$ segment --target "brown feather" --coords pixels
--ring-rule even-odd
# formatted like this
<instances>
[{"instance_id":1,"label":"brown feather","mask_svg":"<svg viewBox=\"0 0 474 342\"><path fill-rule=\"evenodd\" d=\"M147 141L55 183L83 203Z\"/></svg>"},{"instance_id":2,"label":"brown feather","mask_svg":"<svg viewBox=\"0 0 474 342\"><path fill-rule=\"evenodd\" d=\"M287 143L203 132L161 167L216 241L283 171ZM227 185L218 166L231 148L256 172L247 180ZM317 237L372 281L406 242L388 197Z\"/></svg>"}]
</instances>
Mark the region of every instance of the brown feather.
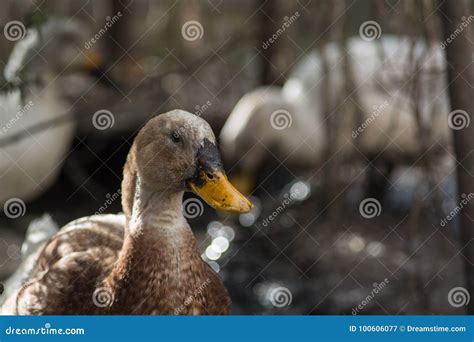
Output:
<instances>
[{"instance_id":1,"label":"brown feather","mask_svg":"<svg viewBox=\"0 0 474 342\"><path fill-rule=\"evenodd\" d=\"M138 175L137 154L146 149L156 136L153 118L138 135L144 142L141 150L136 139L127 158L122 185L122 204L125 214L93 216L76 220L68 224L47 242L40 253L30 279L6 301L0 312L4 314L39 315L98 314L124 314L133 315L164 314L168 315L179 314L227 314L230 310L230 298L220 278L201 258L192 232L182 214L182 190L163 190L160 185L143 182ZM190 171L184 166L186 161L184 156L179 163L170 166L170 175L178 178L177 169L182 168L183 178ZM168 182L160 175L152 175L153 179L163 179L163 184ZM163 161L174 163L165 152ZM152 160L159 154L152 151ZM178 179L175 184L178 188L182 182ZM210 128L202 129L207 135Z\"/></svg>"}]
</instances>

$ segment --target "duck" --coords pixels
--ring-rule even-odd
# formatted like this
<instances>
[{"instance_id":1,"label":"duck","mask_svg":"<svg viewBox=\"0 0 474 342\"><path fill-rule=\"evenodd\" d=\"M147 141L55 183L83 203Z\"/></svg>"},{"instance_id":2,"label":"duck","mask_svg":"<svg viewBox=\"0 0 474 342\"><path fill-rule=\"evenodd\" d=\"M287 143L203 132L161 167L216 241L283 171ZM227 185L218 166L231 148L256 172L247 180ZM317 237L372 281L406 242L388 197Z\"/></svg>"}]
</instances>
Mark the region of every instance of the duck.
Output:
<instances>
[{"instance_id":1,"label":"duck","mask_svg":"<svg viewBox=\"0 0 474 342\"><path fill-rule=\"evenodd\" d=\"M244 213L253 209L252 203L229 182L225 173L212 129L205 120L193 114L178 109L154 117L143 126L135 138L125 162L121 187L123 213L115 214L94 215L73 221L62 228L41 248L30 276L5 302L0 310L0 314L27 315L99 314L142 315L221 315L230 313L231 302L227 291L218 275L201 257L192 231L183 214L183 194L190 189L213 208L229 212Z\"/></svg>"},{"instance_id":2,"label":"duck","mask_svg":"<svg viewBox=\"0 0 474 342\"><path fill-rule=\"evenodd\" d=\"M26 231L24 240L21 246L21 264L8 278L4 283L0 283L0 289L4 290L0 292L0 308L10 294L10 293L18 289L30 275L30 273L34 267L34 263L38 256L40 249L59 229L59 227L50 214L44 213L41 217L35 218L30 222Z\"/></svg>"},{"instance_id":3,"label":"duck","mask_svg":"<svg viewBox=\"0 0 474 342\"><path fill-rule=\"evenodd\" d=\"M299 168L317 170L327 162L327 152L330 147L342 156L363 155L370 160L376 157L392 164L398 165L416 160L422 154L409 80L413 77L413 56L420 61L420 113L423 123L431 127L432 142L438 153L452 149L451 134L448 124L449 100L444 72L446 63L442 49L436 45L428 45L424 42L401 36L384 35L376 42L367 41L359 37L349 38L347 45L349 62L352 68L354 83L359 103L355 105L350 101L346 101L342 46L331 42L318 51L309 52L293 69L283 87L273 86L261 86L245 94L236 104L220 132L220 146L227 160L236 164L234 176L239 189L247 194L254 188L256 176L266 157L272 156L289 168ZM338 134L332 138L328 137L327 118L340 111ZM361 120L357 119L356 111L361 111Z\"/></svg>"},{"instance_id":4,"label":"duck","mask_svg":"<svg viewBox=\"0 0 474 342\"><path fill-rule=\"evenodd\" d=\"M57 178L68 153L76 131L76 122L73 116L73 109L86 93L95 93L101 88L96 71L100 69L103 62L100 51L94 48L85 51L83 44L91 36L78 21L58 18L52 18L38 27L24 32L25 36L15 44L5 67L3 77L10 91L0 93L0 169L1 179L0 205L12 198L18 198L25 202L35 199L49 188ZM44 124L58 119L55 124L40 131L32 131L31 127Z\"/></svg>"}]
</instances>

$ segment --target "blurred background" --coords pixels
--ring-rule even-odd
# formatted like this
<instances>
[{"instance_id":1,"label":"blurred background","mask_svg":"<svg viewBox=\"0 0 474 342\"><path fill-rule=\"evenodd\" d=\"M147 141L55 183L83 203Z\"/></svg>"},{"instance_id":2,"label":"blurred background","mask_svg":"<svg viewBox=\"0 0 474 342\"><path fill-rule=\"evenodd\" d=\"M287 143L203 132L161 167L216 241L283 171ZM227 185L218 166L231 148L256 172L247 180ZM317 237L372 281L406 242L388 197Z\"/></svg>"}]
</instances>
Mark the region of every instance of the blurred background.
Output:
<instances>
[{"instance_id":1,"label":"blurred background","mask_svg":"<svg viewBox=\"0 0 474 342\"><path fill-rule=\"evenodd\" d=\"M48 233L76 218L89 215L121 212L120 189L123 165L135 134L149 118L178 107L207 119L219 138L224 165L231 179L257 206L251 213L238 216L219 214L191 194L185 196L184 212L196 235L204 259L221 275L231 295L234 314L472 314L474 213L474 161L471 156L474 145L474 133L471 125L473 77L472 1L390 0L281 1L277 0L88 0L10 0L2 2L0 49L1 88L0 113L0 282L4 282L18 267L24 255ZM22 246L27 229L35 233Z\"/></svg>"}]
</instances>

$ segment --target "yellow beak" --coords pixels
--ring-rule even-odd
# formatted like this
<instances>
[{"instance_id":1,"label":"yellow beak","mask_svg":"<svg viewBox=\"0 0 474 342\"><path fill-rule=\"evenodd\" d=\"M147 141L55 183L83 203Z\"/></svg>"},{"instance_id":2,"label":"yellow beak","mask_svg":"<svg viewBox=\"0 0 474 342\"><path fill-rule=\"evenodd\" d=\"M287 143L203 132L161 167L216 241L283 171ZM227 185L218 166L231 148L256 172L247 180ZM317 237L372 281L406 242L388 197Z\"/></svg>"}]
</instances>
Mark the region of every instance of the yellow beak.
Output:
<instances>
[{"instance_id":1,"label":"yellow beak","mask_svg":"<svg viewBox=\"0 0 474 342\"><path fill-rule=\"evenodd\" d=\"M189 184L192 190L211 206L216 209L221 210L240 213L244 213L248 212L253 208L253 204L233 186L222 172L218 171L210 174L202 171L199 175L199 182L190 182Z\"/></svg>"},{"instance_id":2,"label":"yellow beak","mask_svg":"<svg viewBox=\"0 0 474 342\"><path fill-rule=\"evenodd\" d=\"M102 66L104 61L102 57L98 52L94 51L88 51L85 55L84 61L83 62L83 66L84 70L88 71L92 71L98 69Z\"/></svg>"}]
</instances>

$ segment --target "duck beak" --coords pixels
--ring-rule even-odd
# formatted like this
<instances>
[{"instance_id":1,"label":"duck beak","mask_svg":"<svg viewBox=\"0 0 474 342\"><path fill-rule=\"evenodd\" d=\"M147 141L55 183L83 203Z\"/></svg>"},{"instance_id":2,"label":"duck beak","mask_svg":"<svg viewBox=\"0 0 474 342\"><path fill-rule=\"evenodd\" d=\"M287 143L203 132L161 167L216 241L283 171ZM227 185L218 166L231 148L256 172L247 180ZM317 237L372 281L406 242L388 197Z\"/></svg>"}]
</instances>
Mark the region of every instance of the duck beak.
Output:
<instances>
[{"instance_id":1,"label":"duck beak","mask_svg":"<svg viewBox=\"0 0 474 342\"><path fill-rule=\"evenodd\" d=\"M206 139L203 147L199 148L197 159L198 167L195 177L188 182L189 187L208 204L212 207L219 210L241 213L249 212L253 208L253 204L232 185L228 180L223 170L222 164L220 160L217 148L213 143Z\"/></svg>"},{"instance_id":2,"label":"duck beak","mask_svg":"<svg viewBox=\"0 0 474 342\"><path fill-rule=\"evenodd\" d=\"M104 61L102 57L102 55L95 51L88 51L85 55L82 63L82 67L85 71L89 72L93 72L96 70L101 69L104 63Z\"/></svg>"},{"instance_id":3,"label":"duck beak","mask_svg":"<svg viewBox=\"0 0 474 342\"><path fill-rule=\"evenodd\" d=\"M85 55L84 60L82 64L82 70L93 77L93 78L97 79L99 83L109 88L111 88L117 91L120 84L115 80L112 77L106 70L105 64L102 55L95 51L88 51Z\"/></svg>"}]
</instances>

